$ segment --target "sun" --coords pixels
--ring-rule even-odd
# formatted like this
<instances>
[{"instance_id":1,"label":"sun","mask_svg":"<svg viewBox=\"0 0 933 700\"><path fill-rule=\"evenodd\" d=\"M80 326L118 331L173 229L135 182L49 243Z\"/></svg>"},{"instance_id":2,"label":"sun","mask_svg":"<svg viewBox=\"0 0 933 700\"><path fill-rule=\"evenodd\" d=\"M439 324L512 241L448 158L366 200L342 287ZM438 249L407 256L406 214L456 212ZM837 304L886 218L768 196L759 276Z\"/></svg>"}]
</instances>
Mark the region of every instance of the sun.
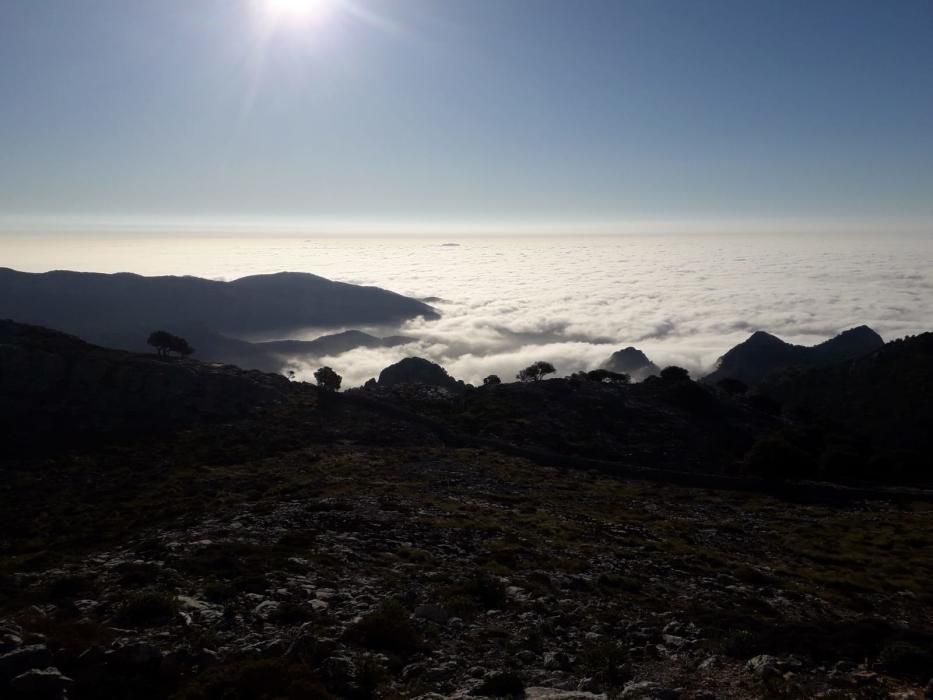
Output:
<instances>
[{"instance_id":1,"label":"sun","mask_svg":"<svg viewBox=\"0 0 933 700\"><path fill-rule=\"evenodd\" d=\"M263 9L268 16L277 21L306 21L319 19L328 12L335 0L261 0Z\"/></svg>"}]
</instances>

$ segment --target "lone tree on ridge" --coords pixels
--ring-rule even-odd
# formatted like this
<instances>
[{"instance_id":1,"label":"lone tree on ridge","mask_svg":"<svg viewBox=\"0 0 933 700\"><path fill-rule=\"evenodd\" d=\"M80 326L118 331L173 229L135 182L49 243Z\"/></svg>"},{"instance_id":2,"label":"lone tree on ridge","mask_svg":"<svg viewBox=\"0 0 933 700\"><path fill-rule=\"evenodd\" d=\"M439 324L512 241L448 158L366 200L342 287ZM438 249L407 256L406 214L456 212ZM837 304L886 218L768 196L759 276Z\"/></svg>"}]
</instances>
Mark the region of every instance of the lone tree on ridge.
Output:
<instances>
[{"instance_id":1,"label":"lone tree on ridge","mask_svg":"<svg viewBox=\"0 0 933 700\"><path fill-rule=\"evenodd\" d=\"M520 371L517 375L517 379L523 382L536 382L541 380L545 375L555 373L556 369L551 363L543 361L538 361Z\"/></svg>"},{"instance_id":2,"label":"lone tree on ridge","mask_svg":"<svg viewBox=\"0 0 933 700\"><path fill-rule=\"evenodd\" d=\"M319 388L327 392L335 392L339 390L342 382L342 377L331 368L324 366L315 371L314 376Z\"/></svg>"},{"instance_id":3,"label":"lone tree on ridge","mask_svg":"<svg viewBox=\"0 0 933 700\"><path fill-rule=\"evenodd\" d=\"M168 357L173 351L180 356L189 356L195 352L186 339L177 336L162 330L151 332L146 344L155 347L159 356Z\"/></svg>"}]
</instances>

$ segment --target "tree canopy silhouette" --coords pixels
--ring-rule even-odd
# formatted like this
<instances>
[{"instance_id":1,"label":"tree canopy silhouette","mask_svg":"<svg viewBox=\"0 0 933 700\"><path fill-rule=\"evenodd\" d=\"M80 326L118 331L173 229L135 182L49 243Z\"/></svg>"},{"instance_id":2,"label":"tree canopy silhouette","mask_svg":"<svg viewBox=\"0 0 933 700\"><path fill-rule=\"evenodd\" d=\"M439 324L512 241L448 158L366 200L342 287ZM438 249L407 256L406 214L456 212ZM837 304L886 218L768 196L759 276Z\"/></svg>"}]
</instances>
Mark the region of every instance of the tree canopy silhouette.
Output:
<instances>
[{"instance_id":1,"label":"tree canopy silhouette","mask_svg":"<svg viewBox=\"0 0 933 700\"><path fill-rule=\"evenodd\" d=\"M538 361L520 371L517 375L517 379L523 382L536 382L541 380L545 375L555 373L556 369L551 363L543 361Z\"/></svg>"},{"instance_id":2,"label":"tree canopy silhouette","mask_svg":"<svg viewBox=\"0 0 933 700\"><path fill-rule=\"evenodd\" d=\"M668 366L661 371L660 375L661 379L670 382L688 381L690 378L689 372L685 369L677 366Z\"/></svg>"},{"instance_id":3,"label":"tree canopy silhouette","mask_svg":"<svg viewBox=\"0 0 933 700\"><path fill-rule=\"evenodd\" d=\"M173 352L178 353L179 356L187 356L193 354L195 351L185 339L162 330L158 330L151 333L146 343L155 348L159 356L167 356Z\"/></svg>"},{"instance_id":4,"label":"tree canopy silhouette","mask_svg":"<svg viewBox=\"0 0 933 700\"><path fill-rule=\"evenodd\" d=\"M335 392L339 390L342 382L342 377L331 368L324 366L315 371L314 376L317 383L318 387L327 392Z\"/></svg>"}]
</instances>

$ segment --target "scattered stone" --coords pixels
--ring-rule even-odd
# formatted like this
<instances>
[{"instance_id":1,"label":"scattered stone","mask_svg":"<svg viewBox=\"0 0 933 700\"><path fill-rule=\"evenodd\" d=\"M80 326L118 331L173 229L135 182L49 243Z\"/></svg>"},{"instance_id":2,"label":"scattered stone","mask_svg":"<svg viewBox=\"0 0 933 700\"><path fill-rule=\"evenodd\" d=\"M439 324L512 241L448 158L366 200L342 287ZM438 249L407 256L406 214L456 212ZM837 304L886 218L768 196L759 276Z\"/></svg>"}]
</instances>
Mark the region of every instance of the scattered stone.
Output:
<instances>
[{"instance_id":1,"label":"scattered stone","mask_svg":"<svg viewBox=\"0 0 933 700\"><path fill-rule=\"evenodd\" d=\"M52 664L52 656L48 648L43 644L35 644L16 649L0 656L0 682L10 679L31 669L46 668Z\"/></svg>"},{"instance_id":2,"label":"scattered stone","mask_svg":"<svg viewBox=\"0 0 933 700\"><path fill-rule=\"evenodd\" d=\"M565 652L548 652L544 654L543 661L544 668L548 670L563 670L569 668L571 664L571 659Z\"/></svg>"},{"instance_id":3,"label":"scattered stone","mask_svg":"<svg viewBox=\"0 0 933 700\"><path fill-rule=\"evenodd\" d=\"M541 687L530 687L525 690L525 696L526 700L605 700L607 696L603 694L596 694L588 692L571 690L572 691Z\"/></svg>"},{"instance_id":4,"label":"scattered stone","mask_svg":"<svg viewBox=\"0 0 933 700\"><path fill-rule=\"evenodd\" d=\"M38 700L56 700L64 698L68 687L74 684L73 680L54 667L50 667L43 669L32 669L17 676L10 682L10 687L17 693L19 697Z\"/></svg>"},{"instance_id":5,"label":"scattered stone","mask_svg":"<svg viewBox=\"0 0 933 700\"><path fill-rule=\"evenodd\" d=\"M252 612L255 616L264 620L267 620L276 614L280 607L280 602L269 600L265 600L256 606L255 606Z\"/></svg>"},{"instance_id":6,"label":"scattered stone","mask_svg":"<svg viewBox=\"0 0 933 700\"><path fill-rule=\"evenodd\" d=\"M649 681L632 681L625 685L620 696L623 700L677 700L679 693L675 690L664 687L655 682Z\"/></svg>"},{"instance_id":7,"label":"scattered stone","mask_svg":"<svg viewBox=\"0 0 933 700\"><path fill-rule=\"evenodd\" d=\"M781 661L777 657L765 654L756 656L748 660L745 667L748 671L753 673L757 676L764 679L772 678L781 676Z\"/></svg>"}]
</instances>

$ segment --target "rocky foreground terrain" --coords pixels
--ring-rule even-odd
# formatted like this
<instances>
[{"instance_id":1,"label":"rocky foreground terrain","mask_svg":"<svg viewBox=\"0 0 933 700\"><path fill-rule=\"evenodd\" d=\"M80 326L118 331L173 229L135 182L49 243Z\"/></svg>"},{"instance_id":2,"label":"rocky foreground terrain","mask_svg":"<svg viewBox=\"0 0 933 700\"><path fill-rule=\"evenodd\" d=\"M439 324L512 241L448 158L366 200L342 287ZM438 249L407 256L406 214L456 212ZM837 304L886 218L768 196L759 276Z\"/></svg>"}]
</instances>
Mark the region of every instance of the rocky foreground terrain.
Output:
<instances>
[{"instance_id":1,"label":"rocky foreground terrain","mask_svg":"<svg viewBox=\"0 0 933 700\"><path fill-rule=\"evenodd\" d=\"M146 427L113 419L110 432L20 443L0 457L0 698L178 698L189 699L521 697L534 698L925 698L933 671L933 505L925 491L782 490L689 488L656 481L626 479L605 469L559 468L502 447L527 415L526 401L504 418L512 428L466 447L435 416L425 418L367 397L324 395L311 386L262 381L259 407L201 414L179 397L180 422ZM44 338L17 346L54 355L89 353L106 363L106 352ZM143 359L136 372L224 374L223 368L180 363L170 371ZM252 391L258 378L229 372L232 397ZM735 407L726 413L745 431L759 420ZM678 389L675 402L657 405L658 421L674 411L684 398ZM695 444L689 434L672 443L681 455ZM650 398L644 389L627 406ZM494 401L498 411L511 388ZM211 407L225 397L212 391ZM447 424L463 425L460 412Z\"/></svg>"}]
</instances>

